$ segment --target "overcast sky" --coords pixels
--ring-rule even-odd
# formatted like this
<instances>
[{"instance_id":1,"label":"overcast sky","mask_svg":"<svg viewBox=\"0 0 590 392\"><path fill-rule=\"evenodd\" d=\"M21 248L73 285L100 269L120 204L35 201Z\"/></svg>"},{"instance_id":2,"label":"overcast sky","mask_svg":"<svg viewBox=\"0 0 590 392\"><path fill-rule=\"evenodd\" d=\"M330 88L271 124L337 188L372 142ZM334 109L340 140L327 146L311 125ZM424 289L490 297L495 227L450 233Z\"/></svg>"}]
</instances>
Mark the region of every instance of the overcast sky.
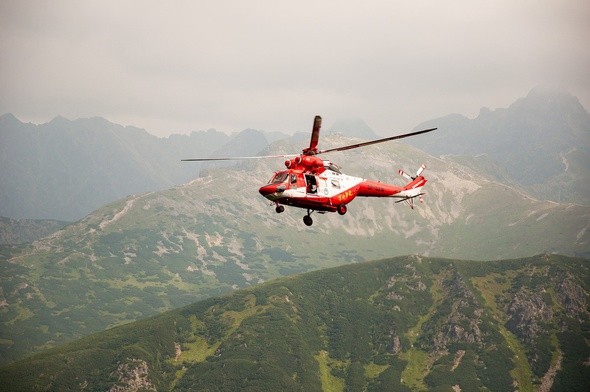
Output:
<instances>
[{"instance_id":1,"label":"overcast sky","mask_svg":"<svg viewBox=\"0 0 590 392\"><path fill-rule=\"evenodd\" d=\"M120 124L137 126L159 136L214 128L228 133L249 128L271 131L310 131L314 115L323 115L325 127L337 120L361 118L379 134L388 135L397 130L410 129L424 121L452 113L475 117L481 107L504 108L537 86L550 86L576 95L585 107L590 110L590 4L589 0L399 1L252 1L21 1L2 0L0 7L0 114L12 113L24 122L44 123L59 115L72 119L99 116Z\"/></svg>"}]
</instances>

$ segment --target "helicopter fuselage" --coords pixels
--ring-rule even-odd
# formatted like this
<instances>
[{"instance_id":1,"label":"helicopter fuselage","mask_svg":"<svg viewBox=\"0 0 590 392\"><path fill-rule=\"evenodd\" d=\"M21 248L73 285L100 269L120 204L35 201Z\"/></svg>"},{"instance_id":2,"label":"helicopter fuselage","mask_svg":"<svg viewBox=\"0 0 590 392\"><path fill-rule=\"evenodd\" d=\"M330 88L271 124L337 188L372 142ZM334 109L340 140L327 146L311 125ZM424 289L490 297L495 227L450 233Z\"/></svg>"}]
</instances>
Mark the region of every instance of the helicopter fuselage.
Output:
<instances>
[{"instance_id":1,"label":"helicopter fuselage","mask_svg":"<svg viewBox=\"0 0 590 392\"><path fill-rule=\"evenodd\" d=\"M322 172L307 172L303 170L291 169L276 172L267 185L260 187L259 192L266 198L278 205L285 205L307 209L313 211L346 213L346 205L358 196L365 197L396 197L404 200L421 195L421 187L427 182L424 177L418 176L405 186L394 185L347 175L340 172L331 162ZM336 171L327 167L335 167Z\"/></svg>"}]
</instances>

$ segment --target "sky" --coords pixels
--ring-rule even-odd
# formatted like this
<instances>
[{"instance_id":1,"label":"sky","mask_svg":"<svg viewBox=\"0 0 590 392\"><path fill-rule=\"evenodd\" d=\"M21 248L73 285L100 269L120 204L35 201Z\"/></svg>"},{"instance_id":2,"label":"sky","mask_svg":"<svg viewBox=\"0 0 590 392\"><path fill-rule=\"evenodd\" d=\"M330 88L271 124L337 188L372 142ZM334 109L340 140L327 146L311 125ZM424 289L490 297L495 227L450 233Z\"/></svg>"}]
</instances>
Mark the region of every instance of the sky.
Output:
<instances>
[{"instance_id":1,"label":"sky","mask_svg":"<svg viewBox=\"0 0 590 392\"><path fill-rule=\"evenodd\" d=\"M323 115L324 127L341 120L363 119L380 136L411 129L422 122L453 113L476 117L481 107L505 108L537 86L572 93L590 110L590 3L586 0L533 0L363 1L232 1L49 1L3 0L0 4L0 114L11 113L24 122L44 123L59 115L72 119L100 116L118 124L136 126L158 136L212 129L230 133L248 128L282 132L310 131L315 114Z\"/></svg>"}]
</instances>

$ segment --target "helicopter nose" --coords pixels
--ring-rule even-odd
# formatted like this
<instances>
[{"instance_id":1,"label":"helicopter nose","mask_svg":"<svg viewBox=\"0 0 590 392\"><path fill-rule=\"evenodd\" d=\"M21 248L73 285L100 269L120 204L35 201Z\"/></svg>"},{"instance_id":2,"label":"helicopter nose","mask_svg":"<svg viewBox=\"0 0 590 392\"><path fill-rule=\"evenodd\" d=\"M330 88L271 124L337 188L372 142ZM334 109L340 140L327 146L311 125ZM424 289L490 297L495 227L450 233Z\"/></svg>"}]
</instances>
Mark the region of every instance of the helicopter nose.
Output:
<instances>
[{"instance_id":1,"label":"helicopter nose","mask_svg":"<svg viewBox=\"0 0 590 392\"><path fill-rule=\"evenodd\" d=\"M274 184L270 184L268 185L262 186L259 190L259 192L262 196L267 197L274 194L283 192L285 190L285 186L284 185L278 186Z\"/></svg>"},{"instance_id":2,"label":"helicopter nose","mask_svg":"<svg viewBox=\"0 0 590 392\"><path fill-rule=\"evenodd\" d=\"M266 197L267 196L271 194L276 193L277 189L277 186L273 184L269 184L269 185L262 186L259 190L259 192L261 195Z\"/></svg>"}]
</instances>

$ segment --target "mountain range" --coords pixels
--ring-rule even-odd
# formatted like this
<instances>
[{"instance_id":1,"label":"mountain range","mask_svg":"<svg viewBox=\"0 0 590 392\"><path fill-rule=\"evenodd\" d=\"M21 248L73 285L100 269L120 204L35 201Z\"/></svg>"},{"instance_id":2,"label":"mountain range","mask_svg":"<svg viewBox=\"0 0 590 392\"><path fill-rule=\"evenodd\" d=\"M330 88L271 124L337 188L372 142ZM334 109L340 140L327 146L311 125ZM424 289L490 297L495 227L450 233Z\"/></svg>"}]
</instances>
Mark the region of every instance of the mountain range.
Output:
<instances>
[{"instance_id":1,"label":"mountain range","mask_svg":"<svg viewBox=\"0 0 590 392\"><path fill-rule=\"evenodd\" d=\"M552 255L502 261L463 261L412 256L349 265L281 279L200 302L144 320L118 327L38 354L0 369L0 390L13 391L19 390L184 391L373 391L586 391L590 381L588 338L590 321L589 302L590 277L588 260Z\"/></svg>"},{"instance_id":2,"label":"mountain range","mask_svg":"<svg viewBox=\"0 0 590 392\"><path fill-rule=\"evenodd\" d=\"M7 362L39 350L91 333L238 288L254 285L277 277L350 263L408 254L416 254L468 259L489 260L519 257L542 253L557 253L587 257L590 253L590 207L537 200L518 189L496 182L457 162L452 157L435 158L405 144L393 143L367 147L363 150L329 155L348 173L400 184L406 181L394 172L402 164L407 168L417 168L422 162L428 165L425 201L413 210L387 199L359 199L350 204L346 216L334 214L318 215L312 228L302 224L303 210L290 208L280 215L257 194L258 184L272 173L274 162L260 161L242 163L236 168L206 168L199 179L167 190L133 195L98 209L81 220L29 245L6 249L0 256L1 308L1 332L0 357ZM350 144L351 139L338 134L321 139L325 147ZM279 154L294 149L292 141L288 139L274 143L270 152Z\"/></svg>"},{"instance_id":3,"label":"mountain range","mask_svg":"<svg viewBox=\"0 0 590 392\"><path fill-rule=\"evenodd\" d=\"M562 202L572 202L590 205L590 115L575 97L566 93L535 88L525 97L519 99L507 108L492 110L483 107L477 117L472 119L456 114L431 120L419 125L417 128L439 126L439 131L421 141L407 140L412 144L433 155L455 155L469 157L484 155L499 167L498 171L503 172L514 182L520 184L532 195L540 199Z\"/></svg>"},{"instance_id":4,"label":"mountain range","mask_svg":"<svg viewBox=\"0 0 590 392\"><path fill-rule=\"evenodd\" d=\"M201 168L200 164L182 165L179 159L195 157L256 155L269 148L269 144L288 136L279 132L267 132L248 129L231 135L211 130L160 138L150 135L144 130L129 126L124 127L100 118L69 120L58 116L49 123L37 125L21 122L10 113L0 117L0 216L16 219L51 219L65 221L76 221L103 205L131 194L160 190L185 183L197 177ZM482 109L478 117L472 120L456 114L422 123L416 128L439 127L438 131L424 138L408 139L408 143L437 157L451 155L463 157L465 164L496 175L512 186L518 184L538 199L590 205L590 115L574 96L564 93L535 89L509 107L495 110ZM378 136L361 120L336 121L325 128L322 137L332 133L362 139L373 139ZM295 146L289 153L298 153L309 141L309 132L291 136ZM477 156L478 162L470 161Z\"/></svg>"},{"instance_id":5,"label":"mountain range","mask_svg":"<svg viewBox=\"0 0 590 392\"><path fill-rule=\"evenodd\" d=\"M22 123L11 114L0 116L0 215L15 219L50 219L75 222L99 207L128 195L164 189L187 182L198 176L199 165L181 165L180 158L189 156L209 156L212 152L228 150L232 153L254 154L269 144L263 133L246 131L232 136L213 130L194 132L189 135L173 135L167 138L158 138L141 129L113 124L102 118L81 119L73 121L58 116L49 123L38 125ZM249 135L253 137L245 142Z\"/></svg>"},{"instance_id":6,"label":"mountain range","mask_svg":"<svg viewBox=\"0 0 590 392\"><path fill-rule=\"evenodd\" d=\"M536 292L544 292L540 302L517 304L515 309L550 306L554 316L530 321L534 329L547 328L538 353L526 353L530 365L505 363L500 371L505 382L529 379L540 383L551 368L554 385L560 385L580 362L566 362L580 353L559 357L587 335L587 260L590 256L590 207L587 196L589 114L574 97L535 90L506 110L484 111L474 120L454 115L422 124L418 128L440 123L438 131L413 139L419 148L405 143L387 143L356 150L326 154L325 158L341 165L346 174L400 184L406 181L396 174L399 167L411 172L425 162L428 182L424 202L413 210L387 199L356 199L346 215L314 215L314 225L306 228L300 220L306 211L289 208L279 216L256 191L282 165L274 161L256 160L227 165L180 164L181 157L226 155L271 155L298 152L309 142L309 133L290 136L247 130L229 136L213 130L159 139L140 129L113 124L101 118L70 121L59 117L44 125L23 124L11 115L0 116L0 177L2 215L56 217L77 222L64 226L48 220L47 232L38 228L23 231L38 239L28 244L0 246L0 366L95 332L161 328L160 322L142 321L139 327L117 326L246 287L253 291L278 277L373 260L416 254L400 263L425 258L470 259L474 262L446 261L427 273L429 297L415 297L422 319L431 317L433 302L450 309L458 305L449 300L437 303L442 287L440 270L452 265L470 265L486 274L482 281L466 267L457 273L496 325L490 328L503 335L502 358L523 358L507 329L516 335L519 327L509 327L507 304L530 275L536 278L523 286L522 300ZM384 362L366 357L357 363L322 346L314 346L315 360L305 362L311 372L296 371L295 379L315 380L319 368L322 384L349 385L349 377L365 387L380 390L391 378L410 377L415 380L394 384L414 390L447 383L431 381L439 376L447 380L455 361L469 360L464 377L475 377L477 388L490 388L478 364L488 367L484 352L498 343L487 341L474 351L445 345L450 354L439 357L424 345L420 354L407 345L417 320L405 324L402 362ZM161 366L168 352L152 346L157 364L120 351L114 373L89 380L79 380L78 390L102 377L102 389L125 383L123 373ZM578 299L576 325L570 323L554 275L572 280ZM343 124L321 134L320 145L325 149L361 141ZM148 381L159 389L183 385L181 370L172 365ZM18 244L21 231L14 228L29 221L2 219L3 243ZM225 332L203 346L197 332L187 332L200 346L199 352L209 355ZM502 263L494 260L522 258L537 254L562 254L583 259L552 256ZM517 151L532 140L556 146ZM304 312L320 315L334 311L315 304ZM235 324L221 326L230 316L223 316L212 327L228 332ZM563 338L555 325L567 325L575 331ZM230 310L247 317L251 303ZM327 283L342 278L319 273ZM277 373L284 386L292 374ZM31 364L6 369L17 374ZM364 302L353 309L363 315ZM350 323L354 311L340 321ZM537 369L535 355L544 358ZM106 351L105 360L112 361L112 353ZM440 358L440 374L433 369ZM201 332L209 329L194 321ZM557 133L566 142L554 142ZM71 384L63 366L57 366ZM544 288L536 280L551 282ZM560 270L557 264L562 261L568 266ZM531 176L522 175L525 165ZM211 376L220 370L212 366ZM238 360L248 368L253 364Z\"/></svg>"}]
</instances>

